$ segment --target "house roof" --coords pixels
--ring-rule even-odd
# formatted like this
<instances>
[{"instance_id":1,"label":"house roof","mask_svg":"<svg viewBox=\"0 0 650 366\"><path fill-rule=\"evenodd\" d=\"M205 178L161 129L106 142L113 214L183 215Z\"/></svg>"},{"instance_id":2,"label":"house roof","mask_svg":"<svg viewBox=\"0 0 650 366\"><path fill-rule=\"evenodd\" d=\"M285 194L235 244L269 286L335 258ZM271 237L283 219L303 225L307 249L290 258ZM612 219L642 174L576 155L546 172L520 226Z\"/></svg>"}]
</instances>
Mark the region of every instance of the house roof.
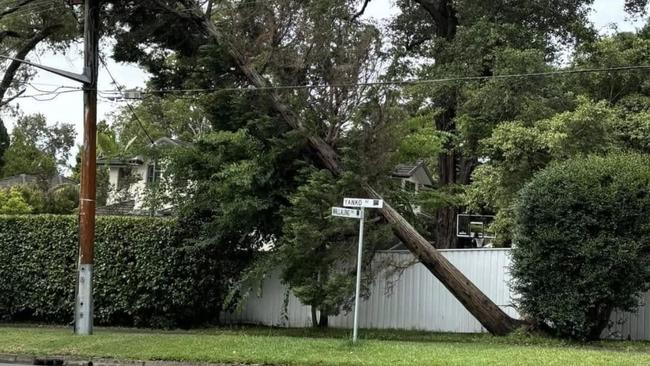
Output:
<instances>
[{"instance_id":1,"label":"house roof","mask_svg":"<svg viewBox=\"0 0 650 366\"><path fill-rule=\"evenodd\" d=\"M124 166L129 165L127 160L125 159L111 158L113 159L98 158L96 163L99 165L118 166Z\"/></svg>"},{"instance_id":2,"label":"house roof","mask_svg":"<svg viewBox=\"0 0 650 366\"><path fill-rule=\"evenodd\" d=\"M392 173L392 177L405 178L410 178L414 176L418 170L418 169L422 169L426 175L432 186L434 181L428 169L425 164L423 160L419 160L414 164L400 164L396 166Z\"/></svg>"},{"instance_id":3,"label":"house roof","mask_svg":"<svg viewBox=\"0 0 650 366\"><path fill-rule=\"evenodd\" d=\"M35 184L39 182L39 178L37 176L25 174L22 174L0 179L0 187L4 188L27 184ZM78 184L77 182L71 179L65 177L61 175L56 175L49 180L49 186L54 187L66 184Z\"/></svg>"}]
</instances>

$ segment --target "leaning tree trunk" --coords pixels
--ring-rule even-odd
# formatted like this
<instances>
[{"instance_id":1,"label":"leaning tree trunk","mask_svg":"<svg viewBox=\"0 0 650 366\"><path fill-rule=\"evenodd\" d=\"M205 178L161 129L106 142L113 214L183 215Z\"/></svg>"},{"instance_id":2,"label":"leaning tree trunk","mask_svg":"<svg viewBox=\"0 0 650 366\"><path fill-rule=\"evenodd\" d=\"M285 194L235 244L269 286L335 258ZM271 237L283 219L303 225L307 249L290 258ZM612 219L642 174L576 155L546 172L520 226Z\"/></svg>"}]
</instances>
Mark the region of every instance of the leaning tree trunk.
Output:
<instances>
[{"instance_id":1,"label":"leaning tree trunk","mask_svg":"<svg viewBox=\"0 0 650 366\"><path fill-rule=\"evenodd\" d=\"M443 284L484 327L491 333L495 335L505 335L514 330L518 322L507 315L488 297L483 293L444 257L395 210L386 202L384 207L378 211L391 225L395 234L405 245ZM289 126L303 134L322 165L336 175L340 174L342 170L338 161L338 156L334 149L318 136L311 135L294 112L283 102L275 90L269 90L269 95L274 108ZM208 34L226 48L237 64L240 70L256 88L268 88L268 83L252 66L247 58L218 30L210 19L205 18L198 9L194 9L194 19L201 19L202 24ZM370 198L382 199L380 195L369 185L362 187ZM187 17L189 12L166 8L181 17Z\"/></svg>"}]
</instances>

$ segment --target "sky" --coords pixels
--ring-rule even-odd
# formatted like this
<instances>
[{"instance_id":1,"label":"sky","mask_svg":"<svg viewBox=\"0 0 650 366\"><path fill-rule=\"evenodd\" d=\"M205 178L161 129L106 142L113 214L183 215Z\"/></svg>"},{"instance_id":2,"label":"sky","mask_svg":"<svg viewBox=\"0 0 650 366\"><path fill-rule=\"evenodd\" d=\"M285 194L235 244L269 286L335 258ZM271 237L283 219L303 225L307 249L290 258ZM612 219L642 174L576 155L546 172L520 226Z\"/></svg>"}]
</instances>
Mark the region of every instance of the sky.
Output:
<instances>
[{"instance_id":1,"label":"sky","mask_svg":"<svg viewBox=\"0 0 650 366\"><path fill-rule=\"evenodd\" d=\"M60 95L54 99L49 101L21 98L11 104L20 108L24 114L41 113L45 115L49 123L72 123L76 126L77 134L77 144L81 143L83 117L82 93L75 92ZM601 33L610 33L615 26L622 31L630 31L639 28L643 23L639 20L632 20L623 10L624 0L596 0L590 18ZM67 52L57 54L45 53L37 57L31 56L31 61L54 67L80 73L82 68L83 60L80 44L74 44ZM148 74L134 65L117 63L108 57L104 57L110 72L118 83L128 89L139 87L144 87L148 78ZM365 18L371 18L379 22L383 22L398 12L392 5L392 0L372 0L365 13ZM51 91L61 85L78 86L75 82L39 70L31 84L43 91ZM124 102L115 102L101 98L98 102L98 120L107 119L110 123L110 116L119 108L125 106ZM105 68L100 65L99 80L99 90L114 90L115 88ZM2 117L7 128L11 131L16 118L6 115ZM103 39L101 47L105 55L110 55L111 44ZM33 95L41 92L30 87L24 95Z\"/></svg>"}]
</instances>

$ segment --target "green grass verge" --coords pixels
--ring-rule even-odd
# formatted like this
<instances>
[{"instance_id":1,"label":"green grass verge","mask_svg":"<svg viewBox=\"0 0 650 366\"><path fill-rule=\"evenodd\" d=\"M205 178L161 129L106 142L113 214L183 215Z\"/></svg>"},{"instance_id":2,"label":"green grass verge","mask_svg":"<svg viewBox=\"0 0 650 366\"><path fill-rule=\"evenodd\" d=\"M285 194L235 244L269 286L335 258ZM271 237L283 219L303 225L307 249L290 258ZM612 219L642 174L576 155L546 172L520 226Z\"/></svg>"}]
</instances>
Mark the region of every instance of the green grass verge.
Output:
<instances>
[{"instance_id":1,"label":"green grass verge","mask_svg":"<svg viewBox=\"0 0 650 366\"><path fill-rule=\"evenodd\" d=\"M617 342L611 341L580 345L568 342L519 334L507 337L494 337L487 335L472 335L363 330L364 339L357 346L348 342L348 332L343 330L280 329L264 328L236 328L165 332L127 329L96 329L95 335L88 337L74 336L68 328L24 326L0 326L0 353L10 353L34 355L64 355L82 358L99 357L119 359L193 361L200 362L251 363L277 365L532 365L650 365L650 342Z\"/></svg>"}]
</instances>

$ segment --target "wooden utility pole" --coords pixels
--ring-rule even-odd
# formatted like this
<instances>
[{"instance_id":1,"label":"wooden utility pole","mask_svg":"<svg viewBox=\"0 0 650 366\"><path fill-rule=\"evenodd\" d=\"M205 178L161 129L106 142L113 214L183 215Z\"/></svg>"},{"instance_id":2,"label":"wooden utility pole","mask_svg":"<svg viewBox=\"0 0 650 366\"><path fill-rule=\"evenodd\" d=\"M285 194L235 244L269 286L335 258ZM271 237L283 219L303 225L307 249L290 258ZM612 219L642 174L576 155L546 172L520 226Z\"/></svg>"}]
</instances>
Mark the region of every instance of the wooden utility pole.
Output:
<instances>
[{"instance_id":1,"label":"wooden utility pole","mask_svg":"<svg viewBox=\"0 0 650 366\"><path fill-rule=\"evenodd\" d=\"M86 0L84 12L84 75L88 76L88 80L83 84L84 102L84 124L80 190L79 223L79 250L77 296L75 306L75 333L81 335L90 335L93 331L93 270L95 227L96 195L96 138L98 59L99 21L100 0Z\"/></svg>"}]
</instances>

